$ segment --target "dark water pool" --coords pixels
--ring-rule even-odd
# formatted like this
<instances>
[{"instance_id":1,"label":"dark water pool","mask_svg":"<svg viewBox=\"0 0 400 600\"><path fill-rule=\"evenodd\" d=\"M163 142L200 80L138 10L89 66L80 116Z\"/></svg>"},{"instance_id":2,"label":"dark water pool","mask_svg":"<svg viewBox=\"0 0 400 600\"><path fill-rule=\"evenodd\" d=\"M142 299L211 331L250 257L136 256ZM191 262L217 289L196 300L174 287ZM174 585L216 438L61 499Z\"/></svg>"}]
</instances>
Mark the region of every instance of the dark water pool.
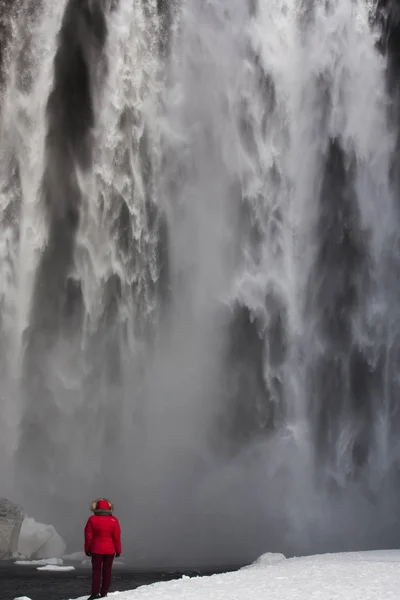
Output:
<instances>
[{"instance_id":1,"label":"dark water pool","mask_svg":"<svg viewBox=\"0 0 400 600\"><path fill-rule=\"evenodd\" d=\"M12 600L20 596L27 596L32 600L64 600L90 594L91 573L90 569L78 567L75 571L63 572L42 572L31 566L21 566L6 562L0 564L0 600ZM113 570L113 581L110 591L124 591L159 581L165 581L180 578L184 573L172 572L135 572L118 568ZM211 574L211 572L192 572L185 573L190 576Z\"/></svg>"}]
</instances>

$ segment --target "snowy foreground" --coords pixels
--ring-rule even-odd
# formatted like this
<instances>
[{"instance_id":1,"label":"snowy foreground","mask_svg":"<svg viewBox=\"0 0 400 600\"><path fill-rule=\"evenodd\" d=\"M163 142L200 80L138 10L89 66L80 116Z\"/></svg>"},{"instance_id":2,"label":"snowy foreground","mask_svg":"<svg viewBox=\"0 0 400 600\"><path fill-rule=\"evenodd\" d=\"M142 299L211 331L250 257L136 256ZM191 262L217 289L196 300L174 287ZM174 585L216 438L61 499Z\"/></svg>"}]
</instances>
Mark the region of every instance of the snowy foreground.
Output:
<instances>
[{"instance_id":1,"label":"snowy foreground","mask_svg":"<svg viewBox=\"0 0 400 600\"><path fill-rule=\"evenodd\" d=\"M341 599L346 600L387 600L400 598L400 551L386 551L322 555L300 558L286 559L281 555L264 555L254 564L236 572L205 577L190 578L186 577L179 580L152 584L129 592L113 593L108 596L117 600L308 600L312 599L325 600Z\"/></svg>"},{"instance_id":2,"label":"snowy foreground","mask_svg":"<svg viewBox=\"0 0 400 600\"><path fill-rule=\"evenodd\" d=\"M318 555L308 557L288 559L279 554L266 554L252 565L233 573L220 574L207 577L183 578L179 580L157 583L125 592L116 592L109 594L110 599L121 600L338 600L383 600L398 599L400 595L400 550ZM26 595L17 600L30 600ZM85 600L89 593L89 592L78 600Z\"/></svg>"}]
</instances>

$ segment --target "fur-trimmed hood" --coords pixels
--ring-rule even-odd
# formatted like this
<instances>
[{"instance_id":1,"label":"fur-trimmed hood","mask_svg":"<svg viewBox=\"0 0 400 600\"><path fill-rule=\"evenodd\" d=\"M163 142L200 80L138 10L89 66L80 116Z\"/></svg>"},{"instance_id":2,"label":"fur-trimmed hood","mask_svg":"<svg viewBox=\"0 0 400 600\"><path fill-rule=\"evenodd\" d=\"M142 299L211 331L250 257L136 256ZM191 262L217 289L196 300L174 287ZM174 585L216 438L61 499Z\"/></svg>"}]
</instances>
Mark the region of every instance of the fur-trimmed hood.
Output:
<instances>
[{"instance_id":1,"label":"fur-trimmed hood","mask_svg":"<svg viewBox=\"0 0 400 600\"><path fill-rule=\"evenodd\" d=\"M91 505L91 510L94 514L99 515L112 515L114 509L113 504L108 500L103 498L99 498L95 500L94 500Z\"/></svg>"}]
</instances>

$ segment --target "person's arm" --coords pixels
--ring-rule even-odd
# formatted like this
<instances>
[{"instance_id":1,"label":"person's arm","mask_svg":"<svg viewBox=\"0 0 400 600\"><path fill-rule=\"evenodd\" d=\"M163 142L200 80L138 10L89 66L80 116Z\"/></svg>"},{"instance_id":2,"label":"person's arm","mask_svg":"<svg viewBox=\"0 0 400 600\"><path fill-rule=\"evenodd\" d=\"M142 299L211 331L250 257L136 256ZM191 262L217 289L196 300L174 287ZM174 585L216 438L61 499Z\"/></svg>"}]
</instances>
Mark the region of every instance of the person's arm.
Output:
<instances>
[{"instance_id":1,"label":"person's arm","mask_svg":"<svg viewBox=\"0 0 400 600\"><path fill-rule=\"evenodd\" d=\"M115 552L118 556L122 553L121 540L121 531L119 522L117 518L115 518L114 527L112 532L112 536L114 544Z\"/></svg>"},{"instance_id":2,"label":"person's arm","mask_svg":"<svg viewBox=\"0 0 400 600\"><path fill-rule=\"evenodd\" d=\"M86 524L84 532L85 543L84 547L85 549L85 553L87 554L91 552L91 544L93 535L93 531L92 527L91 518L89 518Z\"/></svg>"}]
</instances>

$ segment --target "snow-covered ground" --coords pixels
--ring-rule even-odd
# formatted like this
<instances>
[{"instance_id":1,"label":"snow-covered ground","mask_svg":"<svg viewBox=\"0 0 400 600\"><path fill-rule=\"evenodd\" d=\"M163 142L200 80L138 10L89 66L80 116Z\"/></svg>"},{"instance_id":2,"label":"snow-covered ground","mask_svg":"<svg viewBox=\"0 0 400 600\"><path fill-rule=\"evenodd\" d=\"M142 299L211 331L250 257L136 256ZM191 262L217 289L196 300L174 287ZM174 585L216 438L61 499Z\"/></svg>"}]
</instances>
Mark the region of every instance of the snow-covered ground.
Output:
<instances>
[{"instance_id":1,"label":"snow-covered ground","mask_svg":"<svg viewBox=\"0 0 400 600\"><path fill-rule=\"evenodd\" d=\"M331 554L289 559L285 559L282 555L265 555L253 565L232 573L193 578L184 577L180 580L158 583L141 587L129 592L111 593L109 597L118 600L338 600L383 600L398 599L400 595L400 550L337 554Z\"/></svg>"}]
</instances>

